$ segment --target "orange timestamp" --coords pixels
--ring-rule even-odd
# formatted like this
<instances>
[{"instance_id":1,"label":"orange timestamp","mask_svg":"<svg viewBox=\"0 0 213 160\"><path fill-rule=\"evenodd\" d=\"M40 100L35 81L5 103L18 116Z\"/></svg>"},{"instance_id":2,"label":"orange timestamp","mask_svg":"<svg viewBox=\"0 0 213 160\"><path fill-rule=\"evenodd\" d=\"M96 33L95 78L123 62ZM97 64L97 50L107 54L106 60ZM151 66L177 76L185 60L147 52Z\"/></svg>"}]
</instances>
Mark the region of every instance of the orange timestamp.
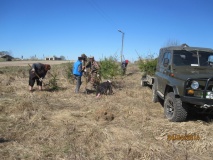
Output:
<instances>
[{"instance_id":1,"label":"orange timestamp","mask_svg":"<svg viewBox=\"0 0 213 160\"><path fill-rule=\"evenodd\" d=\"M172 135L167 135L167 140L170 141L177 141L175 140L184 141L191 141L200 140L201 139L199 135L197 134L182 134L184 135L178 134L170 134Z\"/></svg>"}]
</instances>

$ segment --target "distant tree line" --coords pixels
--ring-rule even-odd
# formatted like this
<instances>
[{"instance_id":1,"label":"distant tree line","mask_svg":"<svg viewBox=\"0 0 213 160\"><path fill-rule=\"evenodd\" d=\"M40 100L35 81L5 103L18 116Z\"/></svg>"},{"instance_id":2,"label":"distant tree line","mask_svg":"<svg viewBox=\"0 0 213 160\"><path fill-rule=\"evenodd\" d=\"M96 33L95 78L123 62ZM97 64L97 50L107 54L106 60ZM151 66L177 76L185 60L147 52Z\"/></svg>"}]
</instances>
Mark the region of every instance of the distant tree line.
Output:
<instances>
[{"instance_id":1,"label":"distant tree line","mask_svg":"<svg viewBox=\"0 0 213 160\"><path fill-rule=\"evenodd\" d=\"M10 55L11 56L12 55L11 52L5 51L0 51L0 55Z\"/></svg>"}]
</instances>

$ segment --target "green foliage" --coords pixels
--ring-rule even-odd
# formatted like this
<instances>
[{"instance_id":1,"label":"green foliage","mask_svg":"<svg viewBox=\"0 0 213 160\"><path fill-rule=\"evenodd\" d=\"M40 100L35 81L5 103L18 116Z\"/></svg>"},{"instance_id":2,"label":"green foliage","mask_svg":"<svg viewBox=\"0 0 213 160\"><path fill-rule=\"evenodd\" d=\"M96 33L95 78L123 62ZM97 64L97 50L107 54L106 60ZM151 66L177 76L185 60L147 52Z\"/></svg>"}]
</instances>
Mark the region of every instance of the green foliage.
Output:
<instances>
[{"instance_id":1,"label":"green foliage","mask_svg":"<svg viewBox=\"0 0 213 160\"><path fill-rule=\"evenodd\" d=\"M108 58L104 58L104 59L100 61L100 66L101 68L99 73L101 76L102 77L105 79L113 79L115 76L120 75L121 72L119 63L118 63L116 58L111 56Z\"/></svg>"},{"instance_id":2,"label":"green foliage","mask_svg":"<svg viewBox=\"0 0 213 160\"><path fill-rule=\"evenodd\" d=\"M64 70L65 72L65 76L69 81L70 83L74 83L74 77L72 73L73 68L73 64L75 63L72 62L67 62L69 63L64 63L60 65L66 70Z\"/></svg>"},{"instance_id":3,"label":"green foliage","mask_svg":"<svg viewBox=\"0 0 213 160\"><path fill-rule=\"evenodd\" d=\"M145 73L150 75L154 75L154 74L156 70L157 63L157 59L152 59L154 58L148 59L141 59L140 57L138 64L139 68L141 72L145 72Z\"/></svg>"},{"instance_id":4,"label":"green foliage","mask_svg":"<svg viewBox=\"0 0 213 160\"><path fill-rule=\"evenodd\" d=\"M50 90L58 90L59 88L57 83L58 79L57 78L57 74L55 73L50 75L52 76L50 80L49 79L49 84Z\"/></svg>"},{"instance_id":5,"label":"green foliage","mask_svg":"<svg viewBox=\"0 0 213 160\"><path fill-rule=\"evenodd\" d=\"M73 68L73 63L69 62L70 63L66 63L66 66L67 70L66 68L67 74L67 78L69 79L73 76L72 72Z\"/></svg>"}]
</instances>

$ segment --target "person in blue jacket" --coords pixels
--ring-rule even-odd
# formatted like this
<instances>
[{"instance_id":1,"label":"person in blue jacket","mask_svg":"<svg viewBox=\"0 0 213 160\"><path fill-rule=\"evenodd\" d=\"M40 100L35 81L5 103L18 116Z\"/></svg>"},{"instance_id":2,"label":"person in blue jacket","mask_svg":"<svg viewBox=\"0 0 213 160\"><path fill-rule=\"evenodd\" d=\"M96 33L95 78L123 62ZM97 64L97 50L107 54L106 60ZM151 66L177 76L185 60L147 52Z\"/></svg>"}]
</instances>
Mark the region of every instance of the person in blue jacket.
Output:
<instances>
[{"instance_id":1,"label":"person in blue jacket","mask_svg":"<svg viewBox=\"0 0 213 160\"><path fill-rule=\"evenodd\" d=\"M77 79L75 93L78 93L80 89L81 84L82 82L81 81L82 73L84 72L85 66L82 66L82 63L83 57L78 57L78 60L74 63L73 68L73 76L74 74L76 81Z\"/></svg>"}]
</instances>

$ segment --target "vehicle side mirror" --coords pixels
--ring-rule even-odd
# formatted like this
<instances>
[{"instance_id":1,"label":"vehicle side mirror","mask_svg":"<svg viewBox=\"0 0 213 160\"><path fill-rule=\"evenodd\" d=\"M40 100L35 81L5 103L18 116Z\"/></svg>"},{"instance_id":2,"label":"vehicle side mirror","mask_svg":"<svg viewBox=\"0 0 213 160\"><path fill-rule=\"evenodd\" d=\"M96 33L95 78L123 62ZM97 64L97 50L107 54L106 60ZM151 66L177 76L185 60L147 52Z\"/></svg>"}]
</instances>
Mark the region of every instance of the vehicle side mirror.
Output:
<instances>
[{"instance_id":1,"label":"vehicle side mirror","mask_svg":"<svg viewBox=\"0 0 213 160\"><path fill-rule=\"evenodd\" d=\"M211 55L208 57L208 61L209 65L211 65L212 67L213 63L213 55Z\"/></svg>"},{"instance_id":2,"label":"vehicle side mirror","mask_svg":"<svg viewBox=\"0 0 213 160\"><path fill-rule=\"evenodd\" d=\"M213 55L210 55L208 58L208 62L213 62Z\"/></svg>"},{"instance_id":3,"label":"vehicle side mirror","mask_svg":"<svg viewBox=\"0 0 213 160\"><path fill-rule=\"evenodd\" d=\"M167 58L165 58L163 63L164 67L167 67L169 63L169 59Z\"/></svg>"}]
</instances>

